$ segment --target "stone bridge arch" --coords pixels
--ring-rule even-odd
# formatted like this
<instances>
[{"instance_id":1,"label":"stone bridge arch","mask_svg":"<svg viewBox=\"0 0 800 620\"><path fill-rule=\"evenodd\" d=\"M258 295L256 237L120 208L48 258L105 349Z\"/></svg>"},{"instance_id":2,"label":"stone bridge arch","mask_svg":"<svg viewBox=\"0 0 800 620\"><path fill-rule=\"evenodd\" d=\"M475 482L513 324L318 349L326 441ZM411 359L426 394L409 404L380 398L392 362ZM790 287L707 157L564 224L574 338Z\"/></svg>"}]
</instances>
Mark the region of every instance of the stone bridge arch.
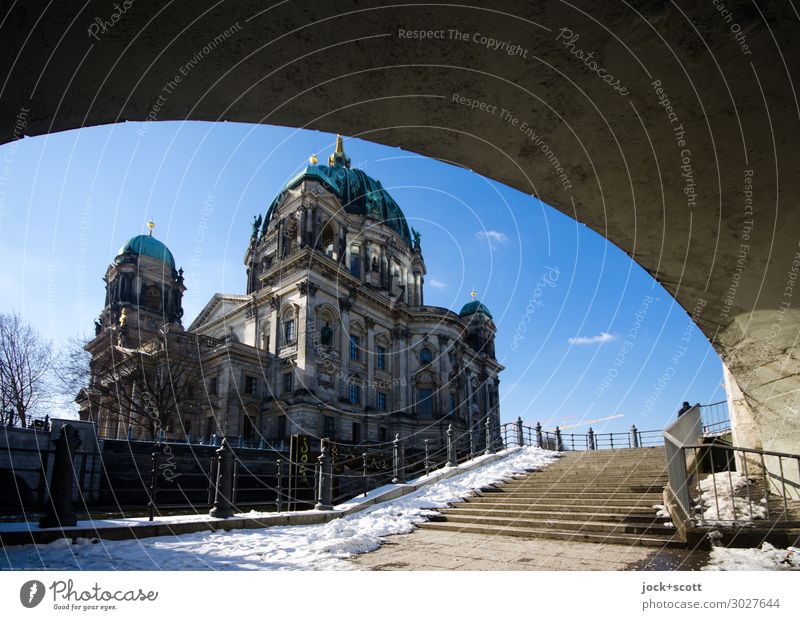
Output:
<instances>
[{"instance_id":1,"label":"stone bridge arch","mask_svg":"<svg viewBox=\"0 0 800 620\"><path fill-rule=\"evenodd\" d=\"M753 417L752 442L768 448L798 451L800 424L795 402L800 389L798 337L800 290L794 287L800 266L797 143L800 114L795 85L800 65L796 15L785 9L732 2L723 10L713 3L669 3L653 0L632 6L607 0L576 3L480 0L469 4L431 3L387 4L371 0L331 3L280 3L270 7L254 0L226 3L200 0L189 15L182 5L90 2L83 6L18 4L0 9L0 141L125 120L146 122L183 119L274 124L339 132L456 163L538 197L587 225L618 246L669 290L711 341L742 391L743 413Z\"/></svg>"}]
</instances>

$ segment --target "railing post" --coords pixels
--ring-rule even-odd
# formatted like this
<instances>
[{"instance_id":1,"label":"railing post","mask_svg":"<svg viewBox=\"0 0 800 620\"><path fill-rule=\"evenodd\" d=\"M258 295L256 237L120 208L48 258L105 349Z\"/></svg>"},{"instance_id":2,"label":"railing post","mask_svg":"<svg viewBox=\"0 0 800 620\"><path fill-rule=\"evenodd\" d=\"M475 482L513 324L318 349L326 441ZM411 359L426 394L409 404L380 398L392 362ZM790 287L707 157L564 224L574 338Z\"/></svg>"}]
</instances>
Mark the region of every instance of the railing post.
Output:
<instances>
[{"instance_id":1,"label":"railing post","mask_svg":"<svg viewBox=\"0 0 800 620\"><path fill-rule=\"evenodd\" d=\"M543 445L542 426L538 420L535 428L537 445L538 449L543 447Z\"/></svg>"},{"instance_id":2,"label":"railing post","mask_svg":"<svg viewBox=\"0 0 800 620\"><path fill-rule=\"evenodd\" d=\"M234 508L231 500L231 496L233 484L233 452L228 442L227 438L223 438L220 448L216 450L217 462L217 475L214 501L214 505L209 512L209 516L217 518L227 518L233 516L234 512Z\"/></svg>"},{"instance_id":3,"label":"railing post","mask_svg":"<svg viewBox=\"0 0 800 620\"><path fill-rule=\"evenodd\" d=\"M281 513L282 509L282 462L279 458L276 462L277 481L276 486L276 511Z\"/></svg>"},{"instance_id":4,"label":"railing post","mask_svg":"<svg viewBox=\"0 0 800 620\"><path fill-rule=\"evenodd\" d=\"M158 477L160 462L160 457L163 450L163 444L159 441L153 446L151 477L149 492L150 498L148 504L148 509L149 521L153 521L154 519L156 508L156 498L158 490Z\"/></svg>"},{"instance_id":5,"label":"railing post","mask_svg":"<svg viewBox=\"0 0 800 620\"><path fill-rule=\"evenodd\" d=\"M556 442L556 450L560 452L565 450L564 449L560 428L557 426L555 430Z\"/></svg>"},{"instance_id":6,"label":"railing post","mask_svg":"<svg viewBox=\"0 0 800 620\"><path fill-rule=\"evenodd\" d=\"M449 424L447 431L447 452L448 456L447 465L449 467L457 467L457 462L456 447L453 435L454 433L452 424Z\"/></svg>"},{"instance_id":7,"label":"railing post","mask_svg":"<svg viewBox=\"0 0 800 620\"><path fill-rule=\"evenodd\" d=\"M524 446L523 422L519 416L516 425L517 423L517 429L518 443L520 447Z\"/></svg>"},{"instance_id":8,"label":"railing post","mask_svg":"<svg viewBox=\"0 0 800 620\"><path fill-rule=\"evenodd\" d=\"M470 455L470 459L473 459L475 455L475 445L474 428L470 427L469 433Z\"/></svg>"},{"instance_id":9,"label":"railing post","mask_svg":"<svg viewBox=\"0 0 800 620\"><path fill-rule=\"evenodd\" d=\"M429 450L429 440L425 438L424 442L424 467L426 475L428 475L430 471Z\"/></svg>"},{"instance_id":10,"label":"railing post","mask_svg":"<svg viewBox=\"0 0 800 620\"><path fill-rule=\"evenodd\" d=\"M594 432L592 428L590 427L588 431L588 449L591 450L595 450L595 441Z\"/></svg>"},{"instance_id":11,"label":"railing post","mask_svg":"<svg viewBox=\"0 0 800 620\"><path fill-rule=\"evenodd\" d=\"M392 480L393 484L403 484L406 482L405 461L405 450L400 439L400 435L398 432L393 442L393 460L394 476Z\"/></svg>"},{"instance_id":12,"label":"railing post","mask_svg":"<svg viewBox=\"0 0 800 620\"><path fill-rule=\"evenodd\" d=\"M51 480L49 501L47 505L46 514L39 520L39 526L44 528L55 527L74 526L77 522L77 517L72 511L73 481L75 477L73 458L73 454L81 444L80 436L71 424L64 424L61 429L58 438L54 440L55 450Z\"/></svg>"},{"instance_id":13,"label":"railing post","mask_svg":"<svg viewBox=\"0 0 800 620\"><path fill-rule=\"evenodd\" d=\"M486 445L484 455L490 455L494 453L493 443L492 438L491 418L487 414L485 425Z\"/></svg>"},{"instance_id":14,"label":"railing post","mask_svg":"<svg viewBox=\"0 0 800 620\"><path fill-rule=\"evenodd\" d=\"M321 449L321 453L318 459L320 467L318 501L314 508L318 510L333 510L332 500L333 494L333 479L332 462L328 450L327 441L323 440Z\"/></svg>"},{"instance_id":15,"label":"railing post","mask_svg":"<svg viewBox=\"0 0 800 620\"><path fill-rule=\"evenodd\" d=\"M363 474L364 482L364 490L363 492L365 498L368 493L368 455L365 451L362 455Z\"/></svg>"},{"instance_id":16,"label":"railing post","mask_svg":"<svg viewBox=\"0 0 800 620\"><path fill-rule=\"evenodd\" d=\"M631 437L631 442L633 447L636 448L640 447L639 435L635 425L636 424L632 425L630 433Z\"/></svg>"}]
</instances>

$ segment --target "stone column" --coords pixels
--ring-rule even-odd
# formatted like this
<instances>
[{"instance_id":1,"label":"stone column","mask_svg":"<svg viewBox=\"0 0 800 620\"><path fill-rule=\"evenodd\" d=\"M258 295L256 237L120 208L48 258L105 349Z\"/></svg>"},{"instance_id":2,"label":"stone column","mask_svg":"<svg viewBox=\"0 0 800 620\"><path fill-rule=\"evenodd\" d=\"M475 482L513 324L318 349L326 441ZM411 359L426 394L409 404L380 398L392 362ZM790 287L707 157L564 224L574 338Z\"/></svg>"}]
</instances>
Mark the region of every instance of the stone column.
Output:
<instances>
[{"instance_id":1,"label":"stone column","mask_svg":"<svg viewBox=\"0 0 800 620\"><path fill-rule=\"evenodd\" d=\"M367 329L367 339L366 344L367 350L366 354L367 374L367 386L365 392L365 399L364 404L371 407L375 407L375 390L374 386L375 378L375 361L376 357L375 352L374 333L375 321L368 317L365 317L365 322ZM366 438L366 428L363 436Z\"/></svg>"},{"instance_id":2,"label":"stone column","mask_svg":"<svg viewBox=\"0 0 800 620\"><path fill-rule=\"evenodd\" d=\"M386 258L386 249L384 245L381 245L380 248L379 267L380 273L380 286L388 288L387 283L387 278L388 264L385 264Z\"/></svg>"},{"instance_id":3,"label":"stone column","mask_svg":"<svg viewBox=\"0 0 800 620\"><path fill-rule=\"evenodd\" d=\"M340 299L339 304L341 324L341 371L342 375L339 386L339 395L342 397L349 397L349 386L348 382L349 372L350 350L350 334L349 327L351 303L348 299Z\"/></svg>"},{"instance_id":4,"label":"stone column","mask_svg":"<svg viewBox=\"0 0 800 620\"><path fill-rule=\"evenodd\" d=\"M269 346L268 353L276 358L280 345L280 336L281 332L280 317L280 299L278 295L273 295L270 300L270 327ZM269 365L268 377L270 381L270 388L272 392L272 396L276 397L280 390L277 377L278 369L278 364L273 361Z\"/></svg>"}]
</instances>

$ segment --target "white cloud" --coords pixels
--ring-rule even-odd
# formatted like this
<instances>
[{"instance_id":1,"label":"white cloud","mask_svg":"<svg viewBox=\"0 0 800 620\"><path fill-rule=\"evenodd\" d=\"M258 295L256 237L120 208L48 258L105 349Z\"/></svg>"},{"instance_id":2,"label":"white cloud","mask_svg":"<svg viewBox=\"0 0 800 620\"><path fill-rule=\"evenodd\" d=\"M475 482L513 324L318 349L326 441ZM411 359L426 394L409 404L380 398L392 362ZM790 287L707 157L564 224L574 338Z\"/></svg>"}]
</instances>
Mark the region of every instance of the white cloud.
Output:
<instances>
[{"instance_id":1,"label":"white cloud","mask_svg":"<svg viewBox=\"0 0 800 620\"><path fill-rule=\"evenodd\" d=\"M435 278L431 278L428 282L433 288L442 289L447 287L446 283Z\"/></svg>"},{"instance_id":2,"label":"white cloud","mask_svg":"<svg viewBox=\"0 0 800 620\"><path fill-rule=\"evenodd\" d=\"M481 230L476 233L476 237L480 240L486 241L492 249L498 246L496 245L507 243L509 239L508 235L500 231L492 230Z\"/></svg>"},{"instance_id":3,"label":"white cloud","mask_svg":"<svg viewBox=\"0 0 800 620\"><path fill-rule=\"evenodd\" d=\"M588 337L584 336L569 338L569 343L573 345L583 345L600 344L612 341L617 337L607 332L601 332L600 334Z\"/></svg>"}]
</instances>

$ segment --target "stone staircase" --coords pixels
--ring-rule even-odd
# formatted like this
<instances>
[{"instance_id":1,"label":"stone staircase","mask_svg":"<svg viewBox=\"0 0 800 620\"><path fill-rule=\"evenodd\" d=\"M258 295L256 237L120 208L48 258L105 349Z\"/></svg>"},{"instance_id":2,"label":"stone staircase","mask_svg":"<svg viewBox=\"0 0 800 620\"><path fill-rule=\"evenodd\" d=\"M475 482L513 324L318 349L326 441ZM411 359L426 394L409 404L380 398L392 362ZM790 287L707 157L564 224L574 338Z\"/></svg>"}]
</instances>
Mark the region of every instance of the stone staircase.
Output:
<instances>
[{"instance_id":1,"label":"stone staircase","mask_svg":"<svg viewBox=\"0 0 800 620\"><path fill-rule=\"evenodd\" d=\"M668 546L683 546L672 526L667 524L669 518L657 517L654 505L663 503L662 491L667 482L665 449L658 447L577 452L568 452L555 463L511 481L483 489L463 502L442 510L429 521L419 526L447 531L525 537L541 537L588 542Z\"/></svg>"}]
</instances>

